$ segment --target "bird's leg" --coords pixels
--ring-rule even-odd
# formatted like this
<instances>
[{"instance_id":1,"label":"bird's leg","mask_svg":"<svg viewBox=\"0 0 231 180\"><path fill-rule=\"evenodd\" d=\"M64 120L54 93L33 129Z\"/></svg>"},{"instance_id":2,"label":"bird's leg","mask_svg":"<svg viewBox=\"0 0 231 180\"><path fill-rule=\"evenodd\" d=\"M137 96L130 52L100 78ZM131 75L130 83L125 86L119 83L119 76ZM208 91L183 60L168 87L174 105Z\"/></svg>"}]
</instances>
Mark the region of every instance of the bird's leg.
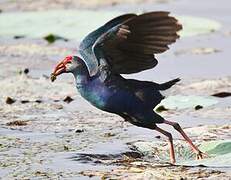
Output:
<instances>
[{"instance_id":1,"label":"bird's leg","mask_svg":"<svg viewBox=\"0 0 231 180\"><path fill-rule=\"evenodd\" d=\"M176 160L175 161L175 156L173 143L173 139L171 133L168 132L156 126L155 125L155 129L153 129L168 137L168 140L170 148L170 159L172 164L175 164Z\"/></svg>"},{"instance_id":2,"label":"bird's leg","mask_svg":"<svg viewBox=\"0 0 231 180\"><path fill-rule=\"evenodd\" d=\"M199 150L197 146L195 146L191 140L186 134L178 123L176 122L169 121L165 120L164 123L170 125L174 127L174 129L176 129L183 137L189 144L192 149L196 154L196 158L199 159L203 159L203 156L207 156L207 155Z\"/></svg>"}]
</instances>

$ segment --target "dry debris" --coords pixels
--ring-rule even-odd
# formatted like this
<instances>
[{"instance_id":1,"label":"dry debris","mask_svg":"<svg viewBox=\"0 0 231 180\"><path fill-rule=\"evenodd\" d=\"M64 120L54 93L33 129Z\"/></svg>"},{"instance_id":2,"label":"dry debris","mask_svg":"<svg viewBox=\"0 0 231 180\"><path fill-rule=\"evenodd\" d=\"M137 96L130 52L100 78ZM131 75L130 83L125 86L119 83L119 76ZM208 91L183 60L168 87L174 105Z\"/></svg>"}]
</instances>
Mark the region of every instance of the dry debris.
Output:
<instances>
[{"instance_id":1,"label":"dry debris","mask_svg":"<svg viewBox=\"0 0 231 180\"><path fill-rule=\"evenodd\" d=\"M28 121L18 120L14 121L12 121L5 124L8 126L24 126L28 125Z\"/></svg>"}]
</instances>

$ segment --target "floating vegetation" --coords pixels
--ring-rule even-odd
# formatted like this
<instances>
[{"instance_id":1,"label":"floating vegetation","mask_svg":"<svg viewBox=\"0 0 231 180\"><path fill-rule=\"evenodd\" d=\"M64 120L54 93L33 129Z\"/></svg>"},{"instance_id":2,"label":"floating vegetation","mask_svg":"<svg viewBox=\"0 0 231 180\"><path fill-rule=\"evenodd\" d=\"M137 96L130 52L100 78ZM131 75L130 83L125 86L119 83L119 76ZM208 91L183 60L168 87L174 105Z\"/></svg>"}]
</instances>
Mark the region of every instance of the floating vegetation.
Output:
<instances>
[{"instance_id":1,"label":"floating vegetation","mask_svg":"<svg viewBox=\"0 0 231 180\"><path fill-rule=\"evenodd\" d=\"M60 38L64 40L71 39L76 39L80 40L90 32L105 23L112 18L117 16L123 14L123 12L115 11L101 11L79 10L78 11L72 10L51 10L47 11L25 12L2 13L0 17L0 36L16 36L20 37L23 36L36 38L40 38L45 37L47 41L51 43ZM179 33L183 37L194 36L196 35L210 33L218 30L222 25L216 21L209 19L199 17L189 16L176 16L183 25L183 30ZM94 21L92 21L92 17L94 17ZM15 24L17 24L17 28L15 28Z\"/></svg>"},{"instance_id":2,"label":"floating vegetation","mask_svg":"<svg viewBox=\"0 0 231 180\"><path fill-rule=\"evenodd\" d=\"M220 93L216 93L211 96L223 98L231 96L231 92L218 92Z\"/></svg>"},{"instance_id":3,"label":"floating vegetation","mask_svg":"<svg viewBox=\"0 0 231 180\"><path fill-rule=\"evenodd\" d=\"M5 101L7 105L8 104L12 104L16 102L16 100L10 97L7 97Z\"/></svg>"},{"instance_id":4,"label":"floating vegetation","mask_svg":"<svg viewBox=\"0 0 231 180\"><path fill-rule=\"evenodd\" d=\"M31 101L27 100L21 100L20 102L23 104L29 103Z\"/></svg>"},{"instance_id":5,"label":"floating vegetation","mask_svg":"<svg viewBox=\"0 0 231 180\"><path fill-rule=\"evenodd\" d=\"M74 99L69 96L66 96L63 100L64 102L69 103L73 101Z\"/></svg>"},{"instance_id":6,"label":"floating vegetation","mask_svg":"<svg viewBox=\"0 0 231 180\"><path fill-rule=\"evenodd\" d=\"M161 105L162 106L158 106L155 110L155 111L160 113L164 111L168 111L169 109L168 110L165 106Z\"/></svg>"},{"instance_id":7,"label":"floating vegetation","mask_svg":"<svg viewBox=\"0 0 231 180\"><path fill-rule=\"evenodd\" d=\"M220 167L230 167L231 165L231 141L227 140L220 140L218 141L214 141L204 142L200 147L201 151L205 152L210 156L207 158L203 159L199 161L189 161L183 162L183 164L190 165L197 165L201 164L205 166L208 166L213 167L211 166Z\"/></svg>"},{"instance_id":8,"label":"floating vegetation","mask_svg":"<svg viewBox=\"0 0 231 180\"><path fill-rule=\"evenodd\" d=\"M221 28L221 24L218 22L212 19L208 19L199 17L189 16L178 16L179 21L183 24L183 31L180 32L180 35L184 37L185 36L193 36L201 34L205 34L214 32L220 29Z\"/></svg>"},{"instance_id":9,"label":"floating vegetation","mask_svg":"<svg viewBox=\"0 0 231 180\"><path fill-rule=\"evenodd\" d=\"M217 155L221 155L229 153L231 153L231 141L212 141L204 143L199 147L209 154Z\"/></svg>"},{"instance_id":10,"label":"floating vegetation","mask_svg":"<svg viewBox=\"0 0 231 180\"><path fill-rule=\"evenodd\" d=\"M84 129L77 129L76 128L75 133L80 133L84 132Z\"/></svg>"},{"instance_id":11,"label":"floating vegetation","mask_svg":"<svg viewBox=\"0 0 231 180\"><path fill-rule=\"evenodd\" d=\"M182 49L178 50L173 54L178 55L182 55L188 53L194 54L197 55L202 55L216 53L221 52L221 50L215 48L207 47L201 47L197 48L187 49Z\"/></svg>"},{"instance_id":12,"label":"floating vegetation","mask_svg":"<svg viewBox=\"0 0 231 180\"><path fill-rule=\"evenodd\" d=\"M197 110L202 109L204 107L200 105L196 105L194 109Z\"/></svg>"},{"instance_id":13,"label":"floating vegetation","mask_svg":"<svg viewBox=\"0 0 231 180\"><path fill-rule=\"evenodd\" d=\"M16 35L15 34L14 39L21 39L26 37L24 36L22 36L18 35L20 36Z\"/></svg>"},{"instance_id":14,"label":"floating vegetation","mask_svg":"<svg viewBox=\"0 0 231 180\"><path fill-rule=\"evenodd\" d=\"M8 126L24 126L28 125L28 121L18 120L14 121L12 121L5 124Z\"/></svg>"},{"instance_id":15,"label":"floating vegetation","mask_svg":"<svg viewBox=\"0 0 231 180\"><path fill-rule=\"evenodd\" d=\"M218 103L218 101L213 98L207 97L197 96L193 95L189 96L175 95L177 96L170 96L163 100L162 101L158 107L156 109L161 106L163 106L168 109L178 109L193 108L197 106L198 104L203 107L207 107Z\"/></svg>"},{"instance_id":16,"label":"floating vegetation","mask_svg":"<svg viewBox=\"0 0 231 180\"><path fill-rule=\"evenodd\" d=\"M57 40L69 41L68 40L68 39L62 37L57 35L51 34L48 35L43 38L47 41L47 42L51 44L52 43L53 43Z\"/></svg>"}]
</instances>

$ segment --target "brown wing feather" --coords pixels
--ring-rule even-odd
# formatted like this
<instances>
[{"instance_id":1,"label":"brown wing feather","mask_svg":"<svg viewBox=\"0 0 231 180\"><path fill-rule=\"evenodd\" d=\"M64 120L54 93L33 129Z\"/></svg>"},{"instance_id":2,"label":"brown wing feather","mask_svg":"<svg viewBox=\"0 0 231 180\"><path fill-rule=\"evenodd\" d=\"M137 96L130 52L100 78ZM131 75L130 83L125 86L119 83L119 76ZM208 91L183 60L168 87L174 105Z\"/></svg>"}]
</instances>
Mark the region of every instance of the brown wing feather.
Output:
<instances>
[{"instance_id":1,"label":"brown wing feather","mask_svg":"<svg viewBox=\"0 0 231 180\"><path fill-rule=\"evenodd\" d=\"M183 28L174 17L169 16L169 12L150 12L135 17L125 22L120 27L115 37L108 40L104 43L103 50L105 57L108 57L107 60L111 67L114 72L122 74L126 74L135 73L144 70L152 68L156 66L158 62L153 55L156 53L161 53L169 49L168 45L174 43L178 37L177 32Z\"/></svg>"}]
</instances>

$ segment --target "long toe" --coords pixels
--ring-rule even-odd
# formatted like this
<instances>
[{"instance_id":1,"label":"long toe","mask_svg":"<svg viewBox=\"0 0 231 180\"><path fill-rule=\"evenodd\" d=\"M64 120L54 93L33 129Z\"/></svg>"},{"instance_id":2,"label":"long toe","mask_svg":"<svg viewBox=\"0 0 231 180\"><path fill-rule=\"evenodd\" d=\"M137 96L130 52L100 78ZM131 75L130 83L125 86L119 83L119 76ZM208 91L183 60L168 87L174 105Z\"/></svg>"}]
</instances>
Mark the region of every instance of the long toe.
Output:
<instances>
[{"instance_id":1,"label":"long toe","mask_svg":"<svg viewBox=\"0 0 231 180\"><path fill-rule=\"evenodd\" d=\"M171 159L171 164L175 165L176 161L175 159Z\"/></svg>"},{"instance_id":2,"label":"long toe","mask_svg":"<svg viewBox=\"0 0 231 180\"><path fill-rule=\"evenodd\" d=\"M209 157L207 156L209 155L200 151L196 154L196 159L199 160Z\"/></svg>"}]
</instances>

